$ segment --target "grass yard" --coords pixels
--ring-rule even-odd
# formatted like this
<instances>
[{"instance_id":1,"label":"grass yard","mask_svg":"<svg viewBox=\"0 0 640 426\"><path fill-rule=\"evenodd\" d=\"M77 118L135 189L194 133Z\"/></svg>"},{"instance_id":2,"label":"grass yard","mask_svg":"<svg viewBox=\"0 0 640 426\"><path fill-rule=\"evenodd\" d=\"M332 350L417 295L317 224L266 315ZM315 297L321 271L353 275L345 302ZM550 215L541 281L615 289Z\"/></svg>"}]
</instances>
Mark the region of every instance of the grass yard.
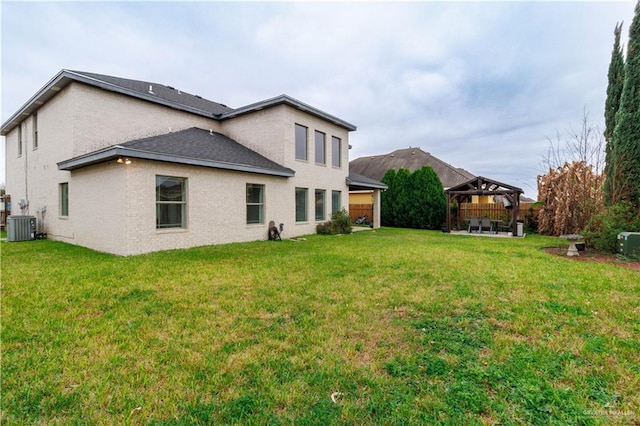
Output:
<instances>
[{"instance_id":1,"label":"grass yard","mask_svg":"<svg viewBox=\"0 0 640 426\"><path fill-rule=\"evenodd\" d=\"M122 258L52 241L2 243L1 420L3 424L142 424L165 425L220 424L278 425L445 424L640 424L640 272L615 265L579 262L546 253L540 248L560 244L559 239L531 236L524 239L498 239L456 236L427 231L384 229L343 236L309 236L305 241L261 242L206 247Z\"/></svg>"}]
</instances>

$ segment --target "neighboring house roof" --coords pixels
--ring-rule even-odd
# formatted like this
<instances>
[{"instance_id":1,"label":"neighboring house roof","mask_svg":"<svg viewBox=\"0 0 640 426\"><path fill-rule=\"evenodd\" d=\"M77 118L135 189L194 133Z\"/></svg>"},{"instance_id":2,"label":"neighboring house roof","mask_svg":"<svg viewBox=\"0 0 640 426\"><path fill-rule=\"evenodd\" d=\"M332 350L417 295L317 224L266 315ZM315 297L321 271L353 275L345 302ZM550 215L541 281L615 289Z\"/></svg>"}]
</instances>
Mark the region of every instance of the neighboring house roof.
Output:
<instances>
[{"instance_id":1,"label":"neighboring house roof","mask_svg":"<svg viewBox=\"0 0 640 426\"><path fill-rule=\"evenodd\" d=\"M171 86L144 81L134 80L80 71L62 70L44 86L0 127L0 134L4 136L27 117L72 82L77 82L147 101L221 121L277 105L284 104L331 122L350 131L356 130L356 126L288 96L283 95L236 109L182 91Z\"/></svg>"},{"instance_id":2,"label":"neighboring house roof","mask_svg":"<svg viewBox=\"0 0 640 426\"><path fill-rule=\"evenodd\" d=\"M71 170L124 157L168 162L254 173L286 177L293 177L295 172L272 161L222 134L197 128L192 128L184 130L130 141L66 160L58 163L58 170Z\"/></svg>"},{"instance_id":3,"label":"neighboring house roof","mask_svg":"<svg viewBox=\"0 0 640 426\"><path fill-rule=\"evenodd\" d=\"M351 172L359 174L375 180L381 180L387 171L391 169L397 170L404 168L412 172L426 166L430 166L439 177L444 187L446 188L457 185L475 177L474 175L463 169L455 167L433 156L429 153L423 151L419 148L410 148L406 149L400 149L387 154L372 156L362 157L352 160L349 164Z\"/></svg>"},{"instance_id":4,"label":"neighboring house roof","mask_svg":"<svg viewBox=\"0 0 640 426\"><path fill-rule=\"evenodd\" d=\"M389 187L383 183L365 176L360 175L356 173L350 172L346 180L347 185L348 185L350 190L361 190L382 189L386 189Z\"/></svg>"}]
</instances>

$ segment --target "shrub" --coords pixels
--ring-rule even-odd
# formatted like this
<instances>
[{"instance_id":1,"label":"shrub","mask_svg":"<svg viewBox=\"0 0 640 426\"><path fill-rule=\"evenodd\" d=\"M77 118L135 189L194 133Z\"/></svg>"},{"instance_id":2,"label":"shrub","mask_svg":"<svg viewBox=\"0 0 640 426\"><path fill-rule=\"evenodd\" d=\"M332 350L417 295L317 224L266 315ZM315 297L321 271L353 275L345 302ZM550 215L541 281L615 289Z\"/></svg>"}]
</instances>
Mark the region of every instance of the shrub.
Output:
<instances>
[{"instance_id":1,"label":"shrub","mask_svg":"<svg viewBox=\"0 0 640 426\"><path fill-rule=\"evenodd\" d=\"M348 234L352 232L352 224L350 216L348 212L344 209L333 213L330 221L318 224L316 230L318 234L327 235L344 234Z\"/></svg>"},{"instance_id":2,"label":"shrub","mask_svg":"<svg viewBox=\"0 0 640 426\"><path fill-rule=\"evenodd\" d=\"M441 182L438 176L431 167L425 166L411 173L408 169L402 168L397 171L389 169L381 181L388 185L388 189L381 194L381 221L383 226L389 226L422 229L440 229L446 217L447 199Z\"/></svg>"},{"instance_id":3,"label":"shrub","mask_svg":"<svg viewBox=\"0 0 640 426\"><path fill-rule=\"evenodd\" d=\"M600 250L614 252L615 254L617 247L617 237L620 232L635 232L640 231L640 217L636 208L629 202L620 202L612 206L608 207L605 213L594 216L589 222L583 231L585 238L585 242L590 246Z\"/></svg>"}]
</instances>

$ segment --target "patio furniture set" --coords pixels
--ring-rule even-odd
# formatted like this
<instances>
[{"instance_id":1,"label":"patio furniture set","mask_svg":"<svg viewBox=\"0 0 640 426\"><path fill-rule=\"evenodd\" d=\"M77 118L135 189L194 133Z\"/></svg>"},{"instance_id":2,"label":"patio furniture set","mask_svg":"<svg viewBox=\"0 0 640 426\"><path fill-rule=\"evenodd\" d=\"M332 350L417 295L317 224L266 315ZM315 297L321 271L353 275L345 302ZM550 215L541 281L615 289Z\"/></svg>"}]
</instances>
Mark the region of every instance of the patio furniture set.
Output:
<instances>
[{"instance_id":1,"label":"patio furniture set","mask_svg":"<svg viewBox=\"0 0 640 426\"><path fill-rule=\"evenodd\" d=\"M499 231L510 232L512 225L511 220L507 226L502 226L503 222L502 220L498 220L492 219L488 217L470 217L468 224L468 234L475 230L480 233L482 233L487 230L491 233L498 234Z\"/></svg>"}]
</instances>

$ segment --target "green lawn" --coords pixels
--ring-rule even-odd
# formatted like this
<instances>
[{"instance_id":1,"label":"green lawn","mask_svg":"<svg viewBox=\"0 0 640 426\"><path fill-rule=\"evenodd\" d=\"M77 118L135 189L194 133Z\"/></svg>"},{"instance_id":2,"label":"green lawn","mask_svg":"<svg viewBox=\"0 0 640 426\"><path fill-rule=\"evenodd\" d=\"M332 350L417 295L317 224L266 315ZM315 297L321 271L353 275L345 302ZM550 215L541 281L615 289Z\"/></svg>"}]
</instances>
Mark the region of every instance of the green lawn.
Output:
<instances>
[{"instance_id":1,"label":"green lawn","mask_svg":"<svg viewBox=\"0 0 640 426\"><path fill-rule=\"evenodd\" d=\"M309 236L305 241L261 242L206 247L121 258L53 241L1 243L2 279L2 396L2 424L149 424L180 425L203 424L307 425L368 424L639 424L640 409L640 273L613 265L579 262L546 253L539 248L560 244L559 239L531 236L524 239L498 239L457 236L428 231L384 229L343 236Z\"/></svg>"}]
</instances>

